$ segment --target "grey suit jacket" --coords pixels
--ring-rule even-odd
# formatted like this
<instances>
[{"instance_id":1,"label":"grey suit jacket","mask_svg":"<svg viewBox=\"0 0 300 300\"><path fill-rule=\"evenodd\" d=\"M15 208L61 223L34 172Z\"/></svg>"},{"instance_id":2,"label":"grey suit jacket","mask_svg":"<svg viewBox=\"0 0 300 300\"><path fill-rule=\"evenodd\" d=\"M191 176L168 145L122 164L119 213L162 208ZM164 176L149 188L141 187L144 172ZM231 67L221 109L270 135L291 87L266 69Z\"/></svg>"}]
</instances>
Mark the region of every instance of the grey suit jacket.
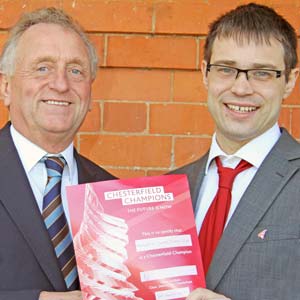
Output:
<instances>
[{"instance_id":1,"label":"grey suit jacket","mask_svg":"<svg viewBox=\"0 0 300 300\"><path fill-rule=\"evenodd\" d=\"M215 253L206 277L207 288L230 297L234 300L291 300L300 299L300 170L300 145L288 134L286 130L282 129L282 134L279 140L266 158L242 197L234 214L223 234ZM200 186L205 175L204 173L208 155L207 153L203 158L174 172L175 173L185 173L188 175L194 209L195 208ZM266 230L263 238L258 235L264 230Z\"/></svg>"},{"instance_id":2,"label":"grey suit jacket","mask_svg":"<svg viewBox=\"0 0 300 300\"><path fill-rule=\"evenodd\" d=\"M45 227L31 188L15 147L10 134L9 123L4 128L0 130L0 300L37 300L41 290L50 291L65 291L66 287L53 250L53 247ZM116 178L82 156L75 151L75 157L77 162L79 178L79 183L107 180Z\"/></svg>"}]
</instances>

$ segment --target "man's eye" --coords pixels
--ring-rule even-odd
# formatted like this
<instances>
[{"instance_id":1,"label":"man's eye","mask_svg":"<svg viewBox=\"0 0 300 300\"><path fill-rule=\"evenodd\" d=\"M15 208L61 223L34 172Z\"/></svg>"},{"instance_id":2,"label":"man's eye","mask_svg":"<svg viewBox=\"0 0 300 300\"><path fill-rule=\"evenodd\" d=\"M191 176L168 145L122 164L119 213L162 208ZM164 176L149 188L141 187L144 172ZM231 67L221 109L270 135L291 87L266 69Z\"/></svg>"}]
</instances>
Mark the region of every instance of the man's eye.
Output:
<instances>
[{"instance_id":1,"label":"man's eye","mask_svg":"<svg viewBox=\"0 0 300 300\"><path fill-rule=\"evenodd\" d=\"M49 70L48 67L44 66L40 66L42 67L38 67L37 71L42 72L47 72Z\"/></svg>"},{"instance_id":2,"label":"man's eye","mask_svg":"<svg viewBox=\"0 0 300 300\"><path fill-rule=\"evenodd\" d=\"M235 69L234 69L227 67L218 67L217 72L221 74L228 75L236 74L235 73Z\"/></svg>"},{"instance_id":3,"label":"man's eye","mask_svg":"<svg viewBox=\"0 0 300 300\"><path fill-rule=\"evenodd\" d=\"M256 78L267 79L272 77L272 72L263 70L254 70L253 72L253 76Z\"/></svg>"},{"instance_id":4,"label":"man's eye","mask_svg":"<svg viewBox=\"0 0 300 300\"><path fill-rule=\"evenodd\" d=\"M74 75L81 75L82 74L81 70L74 68L73 68L69 71Z\"/></svg>"}]
</instances>

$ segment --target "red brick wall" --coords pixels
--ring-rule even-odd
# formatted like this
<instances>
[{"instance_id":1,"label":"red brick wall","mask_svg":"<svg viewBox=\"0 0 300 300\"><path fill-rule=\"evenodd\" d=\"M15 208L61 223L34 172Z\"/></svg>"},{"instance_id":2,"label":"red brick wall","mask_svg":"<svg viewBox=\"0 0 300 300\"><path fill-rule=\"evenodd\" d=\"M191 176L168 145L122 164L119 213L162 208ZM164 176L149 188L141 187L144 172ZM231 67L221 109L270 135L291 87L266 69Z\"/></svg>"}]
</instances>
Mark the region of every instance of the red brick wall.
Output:
<instances>
[{"instance_id":1,"label":"red brick wall","mask_svg":"<svg viewBox=\"0 0 300 300\"><path fill-rule=\"evenodd\" d=\"M75 143L79 151L118 176L125 177L160 174L196 159L208 149L214 126L206 107L206 96L199 69L202 56L202 48L208 24L222 13L240 4L250 2L239 0L143 0L94 0L26 1L1 1L0 20L0 48L6 38L7 30L17 19L21 13L43 6L56 6L64 9L78 20L89 33L98 49L100 57L100 69L93 87L93 110L88 115L86 120L77 136ZM296 138L300 140L300 86L299 80L295 92L284 102L280 121ZM287 18L300 34L300 0L266 0L256 2L273 6L280 13ZM0 124L4 124L8 118L8 114L1 102L0 111Z\"/></svg>"}]
</instances>

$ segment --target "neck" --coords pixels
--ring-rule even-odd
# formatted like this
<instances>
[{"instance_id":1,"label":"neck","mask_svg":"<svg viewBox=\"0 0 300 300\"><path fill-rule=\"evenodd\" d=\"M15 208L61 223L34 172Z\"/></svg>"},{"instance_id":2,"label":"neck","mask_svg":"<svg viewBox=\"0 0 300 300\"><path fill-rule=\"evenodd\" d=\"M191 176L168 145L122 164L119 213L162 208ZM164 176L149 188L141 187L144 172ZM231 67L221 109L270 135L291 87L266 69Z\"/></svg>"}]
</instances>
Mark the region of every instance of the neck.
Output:
<instances>
[{"instance_id":1,"label":"neck","mask_svg":"<svg viewBox=\"0 0 300 300\"><path fill-rule=\"evenodd\" d=\"M216 140L219 146L227 155L231 155L235 153L243 146L249 142L249 140L239 141L229 140L225 138L225 139L221 137L221 139L217 134L216 136Z\"/></svg>"},{"instance_id":2,"label":"neck","mask_svg":"<svg viewBox=\"0 0 300 300\"><path fill-rule=\"evenodd\" d=\"M70 134L67 137L65 133L59 134L55 132L54 133L50 132L47 132L43 134L30 134L25 132L14 126L17 131L27 139L31 142L39 147L49 153L56 154L60 153L63 151L72 143L74 136Z\"/></svg>"},{"instance_id":3,"label":"neck","mask_svg":"<svg viewBox=\"0 0 300 300\"><path fill-rule=\"evenodd\" d=\"M39 139L36 141L30 140L34 143L49 153L56 154L60 153L63 151L71 144L72 140L68 139L64 140L56 138L50 138L48 135L47 139Z\"/></svg>"}]
</instances>

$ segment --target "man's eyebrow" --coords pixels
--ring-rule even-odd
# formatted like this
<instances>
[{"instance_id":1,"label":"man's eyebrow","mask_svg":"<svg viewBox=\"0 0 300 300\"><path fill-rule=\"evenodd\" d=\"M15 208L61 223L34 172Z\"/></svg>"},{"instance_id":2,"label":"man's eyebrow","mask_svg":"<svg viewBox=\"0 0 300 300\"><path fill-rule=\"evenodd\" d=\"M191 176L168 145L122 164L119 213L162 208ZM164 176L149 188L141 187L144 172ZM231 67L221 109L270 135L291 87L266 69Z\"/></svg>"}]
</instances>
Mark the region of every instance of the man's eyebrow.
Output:
<instances>
[{"instance_id":1,"label":"man's eyebrow","mask_svg":"<svg viewBox=\"0 0 300 300\"><path fill-rule=\"evenodd\" d=\"M34 65L44 62L49 62L54 63L56 61L53 57L49 56L44 56L42 57L37 57L32 63L32 65Z\"/></svg>"},{"instance_id":2,"label":"man's eyebrow","mask_svg":"<svg viewBox=\"0 0 300 300\"><path fill-rule=\"evenodd\" d=\"M278 66L275 65L270 63L253 63L248 69L278 69ZM236 61L230 60L218 60L212 63L213 64L217 64L229 66L236 67L238 68L237 63Z\"/></svg>"},{"instance_id":3,"label":"man's eyebrow","mask_svg":"<svg viewBox=\"0 0 300 300\"><path fill-rule=\"evenodd\" d=\"M215 61L211 64L215 64L224 65L232 66L236 65L236 61L230 60L218 60L216 61Z\"/></svg>"},{"instance_id":4,"label":"man's eyebrow","mask_svg":"<svg viewBox=\"0 0 300 300\"><path fill-rule=\"evenodd\" d=\"M69 60L67 60L67 64L69 65L71 64L75 64L85 67L89 66L89 62L86 62L84 61L78 57L77 58L73 58Z\"/></svg>"},{"instance_id":5,"label":"man's eyebrow","mask_svg":"<svg viewBox=\"0 0 300 300\"><path fill-rule=\"evenodd\" d=\"M275 64L265 63L254 63L253 66L253 68L264 69L278 69L278 66L273 65Z\"/></svg>"}]
</instances>

